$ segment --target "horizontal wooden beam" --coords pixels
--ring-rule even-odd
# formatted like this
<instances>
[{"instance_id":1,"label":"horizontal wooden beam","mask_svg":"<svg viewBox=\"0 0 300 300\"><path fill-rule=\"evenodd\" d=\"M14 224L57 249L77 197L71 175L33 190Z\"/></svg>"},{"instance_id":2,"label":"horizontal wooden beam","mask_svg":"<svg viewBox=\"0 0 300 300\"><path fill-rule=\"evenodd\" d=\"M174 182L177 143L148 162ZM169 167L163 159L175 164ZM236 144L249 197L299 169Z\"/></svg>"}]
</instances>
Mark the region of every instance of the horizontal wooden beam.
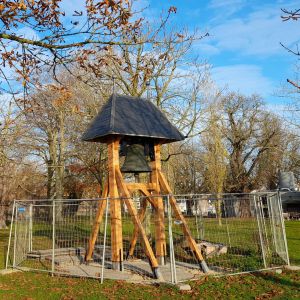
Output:
<instances>
[{"instance_id":1,"label":"horizontal wooden beam","mask_svg":"<svg viewBox=\"0 0 300 300\"><path fill-rule=\"evenodd\" d=\"M135 190L156 190L157 188L157 184L153 183L125 183L128 190L132 191Z\"/></svg>"}]
</instances>

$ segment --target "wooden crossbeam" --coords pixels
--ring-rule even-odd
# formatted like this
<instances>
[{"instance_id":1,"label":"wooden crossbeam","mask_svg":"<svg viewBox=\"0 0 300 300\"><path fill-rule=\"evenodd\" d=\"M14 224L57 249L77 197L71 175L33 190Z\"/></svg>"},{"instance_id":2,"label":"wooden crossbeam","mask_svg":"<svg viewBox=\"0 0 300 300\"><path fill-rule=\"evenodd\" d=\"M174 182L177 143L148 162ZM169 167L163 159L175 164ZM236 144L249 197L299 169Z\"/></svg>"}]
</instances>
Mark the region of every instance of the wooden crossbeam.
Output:
<instances>
[{"instance_id":1,"label":"wooden crossbeam","mask_svg":"<svg viewBox=\"0 0 300 300\"><path fill-rule=\"evenodd\" d=\"M106 198L108 194L108 182L105 183L104 189L102 193L102 199L99 200L98 205L95 222L93 226L91 234L87 251L85 258L87 262L91 260L94 249L95 243L96 242L99 231L100 225L102 221L104 213L106 206L106 202L107 202Z\"/></svg>"},{"instance_id":2,"label":"wooden crossbeam","mask_svg":"<svg viewBox=\"0 0 300 300\"><path fill-rule=\"evenodd\" d=\"M147 190L151 191L152 190L156 190L157 188L157 184L153 183L125 183L129 191L130 190Z\"/></svg>"}]
</instances>

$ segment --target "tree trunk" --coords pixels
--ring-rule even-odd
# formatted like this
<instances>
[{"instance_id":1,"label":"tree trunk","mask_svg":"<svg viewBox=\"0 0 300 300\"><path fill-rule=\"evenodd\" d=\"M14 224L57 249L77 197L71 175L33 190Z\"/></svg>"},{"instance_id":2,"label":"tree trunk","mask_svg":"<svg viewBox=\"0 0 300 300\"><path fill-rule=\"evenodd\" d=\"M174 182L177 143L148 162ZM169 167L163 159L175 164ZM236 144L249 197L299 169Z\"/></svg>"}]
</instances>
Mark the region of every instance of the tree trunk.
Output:
<instances>
[{"instance_id":1,"label":"tree trunk","mask_svg":"<svg viewBox=\"0 0 300 300\"><path fill-rule=\"evenodd\" d=\"M0 204L0 229L5 229L6 227L6 208L8 207Z\"/></svg>"},{"instance_id":2,"label":"tree trunk","mask_svg":"<svg viewBox=\"0 0 300 300\"><path fill-rule=\"evenodd\" d=\"M192 216L193 214L192 208L193 208L194 201L190 199L187 199L186 202L186 208L187 214L188 216Z\"/></svg>"},{"instance_id":3,"label":"tree trunk","mask_svg":"<svg viewBox=\"0 0 300 300\"><path fill-rule=\"evenodd\" d=\"M222 208L221 204L222 206L222 202L221 195L219 194L216 195L217 200L215 204L216 213L218 221L218 225L221 226L222 226L222 209L220 208Z\"/></svg>"},{"instance_id":4,"label":"tree trunk","mask_svg":"<svg viewBox=\"0 0 300 300\"><path fill-rule=\"evenodd\" d=\"M64 185L65 163L65 143L66 145L65 139L64 116L62 111L60 111L59 114L59 141L57 147L58 152L57 159L57 164L55 170L55 185L56 197L54 198L59 199L59 200L63 199L64 193ZM63 213L63 205L61 201L59 201L57 204L56 208L56 212L58 220L62 219Z\"/></svg>"}]
</instances>

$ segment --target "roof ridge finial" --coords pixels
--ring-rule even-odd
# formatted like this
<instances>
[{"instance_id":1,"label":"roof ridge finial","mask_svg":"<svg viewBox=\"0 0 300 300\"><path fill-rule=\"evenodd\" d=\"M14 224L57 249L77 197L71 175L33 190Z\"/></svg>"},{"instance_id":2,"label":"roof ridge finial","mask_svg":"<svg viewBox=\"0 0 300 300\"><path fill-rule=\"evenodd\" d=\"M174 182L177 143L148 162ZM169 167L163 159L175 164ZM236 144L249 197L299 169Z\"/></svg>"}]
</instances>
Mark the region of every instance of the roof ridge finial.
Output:
<instances>
[{"instance_id":1,"label":"roof ridge finial","mask_svg":"<svg viewBox=\"0 0 300 300\"><path fill-rule=\"evenodd\" d=\"M112 93L115 94L115 78L116 77L112 76Z\"/></svg>"},{"instance_id":2,"label":"roof ridge finial","mask_svg":"<svg viewBox=\"0 0 300 300\"><path fill-rule=\"evenodd\" d=\"M150 85L150 81L148 80L146 83L147 98L147 100L150 100L150 88L149 90Z\"/></svg>"}]
</instances>

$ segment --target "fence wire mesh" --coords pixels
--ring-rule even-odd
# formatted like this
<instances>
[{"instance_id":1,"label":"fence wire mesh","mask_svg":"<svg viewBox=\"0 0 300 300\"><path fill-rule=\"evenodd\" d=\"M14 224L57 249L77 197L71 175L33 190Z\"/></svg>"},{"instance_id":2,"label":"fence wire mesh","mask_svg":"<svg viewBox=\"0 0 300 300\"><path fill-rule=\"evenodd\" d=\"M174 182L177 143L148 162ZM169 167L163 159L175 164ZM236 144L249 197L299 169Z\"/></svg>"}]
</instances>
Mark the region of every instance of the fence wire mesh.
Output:
<instances>
[{"instance_id":1,"label":"fence wire mesh","mask_svg":"<svg viewBox=\"0 0 300 300\"><path fill-rule=\"evenodd\" d=\"M284 224L279 193L262 193L261 194L179 195L166 195L143 197L135 196L131 199L136 209L147 239L159 263L160 279L174 283L198 278L204 274L199 257L191 247L189 236L194 240L209 269L208 274L214 275L247 272L279 267L289 263ZM149 262L150 253L145 248L145 241L133 220L132 215L125 204L124 199L110 199L91 199L15 201L13 211L7 257L7 267L45 271L57 274L97 278L106 278L136 281L154 280L153 266ZM112 261L112 246L113 248L111 209L113 201L119 201L121 208L121 218L122 230L119 236L121 240L120 265L117 271ZM97 216L97 210L102 204L104 208L99 223L99 229L96 236L91 260L87 263L86 258ZM163 204L163 217L159 219L156 204L161 200Z\"/></svg>"}]
</instances>

